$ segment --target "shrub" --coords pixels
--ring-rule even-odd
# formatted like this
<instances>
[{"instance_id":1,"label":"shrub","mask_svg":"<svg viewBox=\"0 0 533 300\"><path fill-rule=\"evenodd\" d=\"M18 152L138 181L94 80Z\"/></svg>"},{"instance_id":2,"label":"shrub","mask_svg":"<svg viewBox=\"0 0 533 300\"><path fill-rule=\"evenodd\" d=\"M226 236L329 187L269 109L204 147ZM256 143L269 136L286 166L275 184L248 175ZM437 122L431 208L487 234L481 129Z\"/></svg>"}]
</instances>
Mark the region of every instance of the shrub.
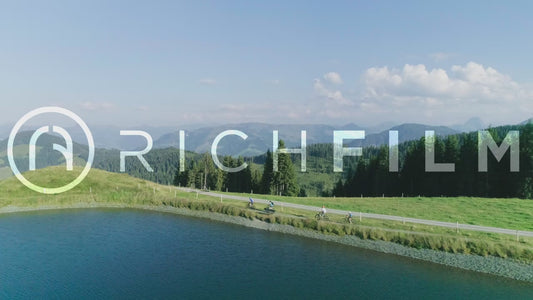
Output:
<instances>
[{"instance_id":1,"label":"shrub","mask_svg":"<svg viewBox=\"0 0 533 300\"><path fill-rule=\"evenodd\" d=\"M318 221L317 221L313 219L304 219L303 224L304 222L304 227L309 229L318 230Z\"/></svg>"},{"instance_id":2,"label":"shrub","mask_svg":"<svg viewBox=\"0 0 533 300\"><path fill-rule=\"evenodd\" d=\"M304 224L302 220L297 218L292 218L291 223L291 225L297 228L303 228L304 226Z\"/></svg>"}]
</instances>

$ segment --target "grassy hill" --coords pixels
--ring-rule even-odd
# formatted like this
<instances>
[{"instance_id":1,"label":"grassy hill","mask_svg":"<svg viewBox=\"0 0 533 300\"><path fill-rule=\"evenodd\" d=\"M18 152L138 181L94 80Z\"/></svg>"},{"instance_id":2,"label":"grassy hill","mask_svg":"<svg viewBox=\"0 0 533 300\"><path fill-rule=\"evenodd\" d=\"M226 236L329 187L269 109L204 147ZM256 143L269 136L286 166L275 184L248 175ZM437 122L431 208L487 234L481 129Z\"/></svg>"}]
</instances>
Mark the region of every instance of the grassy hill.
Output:
<instances>
[{"instance_id":1,"label":"grassy hill","mask_svg":"<svg viewBox=\"0 0 533 300\"><path fill-rule=\"evenodd\" d=\"M21 184L16 177L11 177L0 181L0 206L12 205L21 206L30 206L48 201L51 203L58 199L68 199L73 202L80 201L90 201L99 200L101 201L124 200L128 197L140 192L140 191L153 183L122 174L112 173L96 169L92 169L87 176L78 186L67 192L57 195L44 195L33 191ZM75 167L72 172L66 172L63 166L55 166L30 172L22 173L31 182L44 187L55 187L63 185L70 182L81 173L82 167ZM115 197L118 191L123 197L119 198Z\"/></svg>"},{"instance_id":2,"label":"grassy hill","mask_svg":"<svg viewBox=\"0 0 533 300\"><path fill-rule=\"evenodd\" d=\"M41 168L59 165L64 165L65 161L64 156L57 151L53 150L53 144L65 145L65 141L61 138L57 136L48 134L43 134L39 139L36 148L36 168ZM32 134L32 132L20 132L15 140L13 151L14 159L18 169L22 172L28 171L29 166L29 160L28 156L29 152L29 148L28 144ZM12 176L7 155L7 139L0 142L0 172L0 179L4 179ZM88 150L86 146L77 143L73 143L73 159L74 165L81 166L85 165Z\"/></svg>"}]
</instances>

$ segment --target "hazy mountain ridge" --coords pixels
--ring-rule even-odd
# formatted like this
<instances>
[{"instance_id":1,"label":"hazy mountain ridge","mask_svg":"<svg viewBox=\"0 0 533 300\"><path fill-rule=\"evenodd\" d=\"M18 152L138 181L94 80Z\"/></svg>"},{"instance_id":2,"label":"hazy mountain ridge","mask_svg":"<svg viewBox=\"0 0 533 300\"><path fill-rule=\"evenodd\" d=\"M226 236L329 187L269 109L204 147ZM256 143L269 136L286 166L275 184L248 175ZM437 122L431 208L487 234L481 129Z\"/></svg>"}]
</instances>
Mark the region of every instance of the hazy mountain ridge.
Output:
<instances>
[{"instance_id":1,"label":"hazy mountain ridge","mask_svg":"<svg viewBox=\"0 0 533 300\"><path fill-rule=\"evenodd\" d=\"M280 139L284 140L288 148L300 147L301 136L301 130L306 130L306 145L325 143L333 143L333 131L338 130L366 130L365 128L354 124L336 127L328 125L313 124L309 125L279 125L259 123L245 123L211 127L207 127L191 131L186 131L185 142L185 149L191 151L199 153L210 151L212 142L218 134L226 130L240 130L248 135L248 139L244 141L238 136L229 136L220 141L217 154L230 155L255 156L264 153L273 146L273 130L278 130ZM420 124L402 124L380 132L366 135L363 141L347 141L346 145L376 146L388 143L389 130L399 130L399 142L422 138L426 130L434 130L437 135L444 136L460 132L445 126L432 126ZM154 148L179 147L178 131L164 135L154 142Z\"/></svg>"},{"instance_id":2,"label":"hazy mountain ridge","mask_svg":"<svg viewBox=\"0 0 533 300\"><path fill-rule=\"evenodd\" d=\"M243 123L241 124L234 124L212 127L207 127L185 132L185 149L199 153L209 151L212 143L217 135L226 130L238 130L244 132L248 137L246 141L236 136L228 136L221 141L218 148L218 154L224 154L250 156L261 154L272 148L273 139L272 134L273 130L278 130L280 139L286 141L288 147L299 147L301 139L301 131L306 130L306 140L307 144L327 143L332 141L333 131L339 129L329 125L306 124L296 125L256 123ZM179 147L178 131L163 136L154 142L154 147L160 148L173 147ZM350 129L355 130L363 128L354 124L350 124L342 130Z\"/></svg>"},{"instance_id":3,"label":"hazy mountain ridge","mask_svg":"<svg viewBox=\"0 0 533 300\"><path fill-rule=\"evenodd\" d=\"M422 124L408 123L398 125L388 122L373 126L366 127L351 123L340 126L317 124L278 124L256 123L244 123L220 125L188 129L184 129L186 134L185 145L186 150L198 153L209 152L216 136L226 130L240 130L249 136L246 141L236 136L228 136L222 139L217 149L217 153L221 155L248 156L253 156L265 153L267 149L272 149L273 139L272 130L279 130L279 139L283 139L286 143L287 147L292 148L300 147L300 130L307 130L306 140L308 145L327 143L333 143L333 130L365 130L365 139L358 141L345 140L345 146L376 146L388 143L389 130L399 130L399 143L424 137L425 130L434 130L436 134L441 136L478 130L487 127L480 118L472 118L463 124L448 126L435 126ZM127 136L120 136L120 130L128 129L146 131L153 137L153 149L173 147L177 148L179 144L178 132L180 128L166 127L156 127L144 126L123 128L116 126L92 126L91 130L94 138L96 148L105 149L138 150L146 147L146 142L143 137ZM87 145L86 137L79 127L67 128L75 142L81 145ZM6 135L10 129L5 125L1 125L0 131ZM529 123L533 118L519 123L524 124Z\"/></svg>"},{"instance_id":4,"label":"hazy mountain ridge","mask_svg":"<svg viewBox=\"0 0 533 300\"><path fill-rule=\"evenodd\" d=\"M416 140L421 138L425 136L425 131L430 130L435 131L435 134L439 136L445 136L458 133L460 132L445 126L431 126L429 125L410 123L395 126L389 129L376 134L371 134L366 136L364 140L360 142L350 142L346 144L350 145L371 146L377 146L381 145L388 144L389 140L389 131L392 130L398 131L398 139L400 143L412 140Z\"/></svg>"}]
</instances>

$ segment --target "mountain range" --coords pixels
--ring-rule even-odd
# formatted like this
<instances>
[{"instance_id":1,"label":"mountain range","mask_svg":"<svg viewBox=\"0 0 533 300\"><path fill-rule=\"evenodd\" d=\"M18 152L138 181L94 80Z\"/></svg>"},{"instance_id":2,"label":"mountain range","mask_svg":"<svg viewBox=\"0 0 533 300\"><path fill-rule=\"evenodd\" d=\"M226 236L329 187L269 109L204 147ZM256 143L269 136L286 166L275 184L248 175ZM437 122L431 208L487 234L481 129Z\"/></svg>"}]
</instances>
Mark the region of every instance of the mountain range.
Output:
<instances>
[{"instance_id":1,"label":"mountain range","mask_svg":"<svg viewBox=\"0 0 533 300\"><path fill-rule=\"evenodd\" d=\"M278 130L278 138L284 140L287 148L295 148L300 147L301 139L301 130L306 130L306 141L308 145L333 142L333 130L367 130L354 124L337 127L326 125L311 124L307 125L293 125L254 123L244 123L214 127L208 127L186 132L185 139L185 149L199 153L210 151L212 142L219 133L229 129L242 131L248 135L246 142L237 136L228 136L221 141L218 146L218 154L229 155L253 156L262 154L268 149L272 150L273 142L273 130ZM399 130L399 142L418 139L424 135L425 130L434 130L436 134L442 136L459 133L455 130L444 126L432 126L420 124L403 124L389 129L392 130ZM346 145L376 146L388 143L388 129L377 133L367 134L364 140L359 142L347 140ZM178 147L179 143L178 132L176 131L162 136L153 143L155 148Z\"/></svg>"},{"instance_id":2,"label":"mountain range","mask_svg":"<svg viewBox=\"0 0 533 300\"><path fill-rule=\"evenodd\" d=\"M424 137L425 130L434 130L436 134L442 136L481 129L487 126L478 118L472 118L465 123L451 126L437 126L409 123L398 125L389 122L371 127L364 127L352 123L341 126L336 126L320 124L284 124L244 123L213 126L185 130L185 150L201 153L210 151L212 142L218 134L226 130L240 130L249 136L245 141L236 136L228 136L221 140L217 148L218 154L238 156L253 156L265 153L267 149L272 149L273 139L272 134L273 130L278 130L280 139L284 140L287 147L292 148L300 147L300 130L306 130L307 134L306 140L308 145L323 143L333 143L333 130L365 130L365 139L360 141L345 141L345 146L376 146L388 143L388 130L399 130L399 143ZM146 142L143 137L129 136L120 136L120 129L126 129L116 126L91 126L91 131L97 148L108 149L137 150L145 147ZM148 132L154 141L153 148L179 147L178 128L168 127L161 127L139 126L138 128L125 128L132 130L142 130ZM74 141L80 144L88 144L83 132L79 127L66 128ZM0 127L0 138L7 138L10 128L6 125ZM23 128L27 130L32 128Z\"/></svg>"}]
</instances>

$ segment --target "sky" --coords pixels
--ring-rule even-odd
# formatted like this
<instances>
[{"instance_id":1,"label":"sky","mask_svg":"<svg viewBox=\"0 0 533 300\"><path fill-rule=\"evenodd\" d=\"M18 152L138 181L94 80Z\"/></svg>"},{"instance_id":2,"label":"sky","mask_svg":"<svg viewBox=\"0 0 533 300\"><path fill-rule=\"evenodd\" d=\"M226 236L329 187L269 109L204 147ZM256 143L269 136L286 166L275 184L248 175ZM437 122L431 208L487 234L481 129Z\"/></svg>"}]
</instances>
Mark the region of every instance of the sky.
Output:
<instances>
[{"instance_id":1,"label":"sky","mask_svg":"<svg viewBox=\"0 0 533 300\"><path fill-rule=\"evenodd\" d=\"M90 125L149 126L185 126L253 122L299 124L315 123L337 125L352 123L369 126L385 122L443 125L460 124L475 116L492 125L515 124L533 116L533 79L532 60L533 4L528 1L309 1L11 1L0 3L0 96L3 106L0 112L1 123L13 124L28 111L43 106L60 106L74 111Z\"/></svg>"}]
</instances>

